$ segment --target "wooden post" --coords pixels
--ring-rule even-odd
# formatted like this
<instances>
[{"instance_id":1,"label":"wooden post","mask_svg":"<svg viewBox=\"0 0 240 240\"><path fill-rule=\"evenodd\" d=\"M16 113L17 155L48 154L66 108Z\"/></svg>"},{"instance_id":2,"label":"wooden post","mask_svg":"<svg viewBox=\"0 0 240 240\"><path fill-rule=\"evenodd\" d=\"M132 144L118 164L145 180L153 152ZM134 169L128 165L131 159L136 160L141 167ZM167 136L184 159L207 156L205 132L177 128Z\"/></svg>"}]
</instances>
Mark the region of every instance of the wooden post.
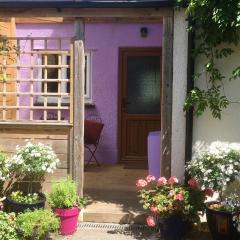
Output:
<instances>
[{"instance_id":1,"label":"wooden post","mask_svg":"<svg viewBox=\"0 0 240 240\"><path fill-rule=\"evenodd\" d=\"M161 176L169 177L171 174L171 148L172 126L172 92L173 70L173 17L163 17L163 58L162 87L162 95L161 118L161 125L162 123L161 130L161 168L160 170Z\"/></svg>"},{"instance_id":2,"label":"wooden post","mask_svg":"<svg viewBox=\"0 0 240 240\"><path fill-rule=\"evenodd\" d=\"M74 45L74 88L73 92L74 96L73 109L74 110L73 125L73 178L76 182L78 187L78 192L81 197L83 194L83 190L84 168L84 70L85 66L84 48L83 41L79 40L75 40Z\"/></svg>"}]
</instances>

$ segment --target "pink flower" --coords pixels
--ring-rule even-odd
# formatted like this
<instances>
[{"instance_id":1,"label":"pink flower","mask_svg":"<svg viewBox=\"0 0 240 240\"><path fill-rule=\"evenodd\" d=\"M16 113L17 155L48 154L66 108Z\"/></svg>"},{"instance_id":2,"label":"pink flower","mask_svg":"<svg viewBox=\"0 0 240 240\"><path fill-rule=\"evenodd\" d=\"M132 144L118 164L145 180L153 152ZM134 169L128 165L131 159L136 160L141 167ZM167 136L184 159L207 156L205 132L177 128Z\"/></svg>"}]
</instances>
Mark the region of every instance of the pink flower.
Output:
<instances>
[{"instance_id":1,"label":"pink flower","mask_svg":"<svg viewBox=\"0 0 240 240\"><path fill-rule=\"evenodd\" d=\"M190 187L194 189L198 188L198 184L196 180L192 178L189 180L188 179L188 183Z\"/></svg>"},{"instance_id":2,"label":"pink flower","mask_svg":"<svg viewBox=\"0 0 240 240\"><path fill-rule=\"evenodd\" d=\"M137 180L136 185L138 187L144 187L148 185L146 184L148 184L146 180L142 179L138 179L140 180Z\"/></svg>"},{"instance_id":3,"label":"pink flower","mask_svg":"<svg viewBox=\"0 0 240 240\"><path fill-rule=\"evenodd\" d=\"M212 197L214 192L213 191L211 188L206 188L205 191L204 191L206 195Z\"/></svg>"},{"instance_id":4,"label":"pink flower","mask_svg":"<svg viewBox=\"0 0 240 240\"><path fill-rule=\"evenodd\" d=\"M160 213L160 212L157 207L152 206L148 209L155 214L159 215Z\"/></svg>"},{"instance_id":5,"label":"pink flower","mask_svg":"<svg viewBox=\"0 0 240 240\"><path fill-rule=\"evenodd\" d=\"M156 178L154 176L150 175L149 174L146 178L146 181L149 183L156 180Z\"/></svg>"},{"instance_id":6,"label":"pink flower","mask_svg":"<svg viewBox=\"0 0 240 240\"><path fill-rule=\"evenodd\" d=\"M169 178L168 183L171 184L178 183L179 182L176 176L173 176Z\"/></svg>"},{"instance_id":7,"label":"pink flower","mask_svg":"<svg viewBox=\"0 0 240 240\"><path fill-rule=\"evenodd\" d=\"M174 190L170 190L169 192L169 196L174 196L175 193Z\"/></svg>"},{"instance_id":8,"label":"pink flower","mask_svg":"<svg viewBox=\"0 0 240 240\"><path fill-rule=\"evenodd\" d=\"M184 198L183 194L179 193L175 196L176 201L177 200L182 201L184 200Z\"/></svg>"},{"instance_id":9,"label":"pink flower","mask_svg":"<svg viewBox=\"0 0 240 240\"><path fill-rule=\"evenodd\" d=\"M156 225L155 221L153 216L148 216L146 219L147 225L150 227L155 227Z\"/></svg>"},{"instance_id":10,"label":"pink flower","mask_svg":"<svg viewBox=\"0 0 240 240\"><path fill-rule=\"evenodd\" d=\"M158 182L158 185L165 185L167 183L167 179L164 177L160 177L157 182Z\"/></svg>"}]
</instances>

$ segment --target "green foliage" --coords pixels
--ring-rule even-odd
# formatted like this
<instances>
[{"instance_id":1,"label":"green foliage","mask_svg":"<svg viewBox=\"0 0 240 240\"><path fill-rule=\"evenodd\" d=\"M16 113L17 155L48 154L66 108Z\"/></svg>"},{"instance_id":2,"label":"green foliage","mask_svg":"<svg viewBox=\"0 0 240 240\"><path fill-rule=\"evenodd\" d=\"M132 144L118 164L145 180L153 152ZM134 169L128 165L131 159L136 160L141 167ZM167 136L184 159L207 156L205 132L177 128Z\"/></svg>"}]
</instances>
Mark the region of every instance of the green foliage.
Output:
<instances>
[{"instance_id":1,"label":"green foliage","mask_svg":"<svg viewBox=\"0 0 240 240\"><path fill-rule=\"evenodd\" d=\"M2 211L0 211L0 239L3 240L19 240L18 236L17 236L15 220L15 215L13 213L9 214L6 213Z\"/></svg>"},{"instance_id":2,"label":"green foliage","mask_svg":"<svg viewBox=\"0 0 240 240\"><path fill-rule=\"evenodd\" d=\"M14 191L16 192L12 192L10 196L12 200L17 201L15 202L28 203L33 203L38 201L39 199L39 195L36 193L28 193L27 195L25 194L21 191Z\"/></svg>"},{"instance_id":3,"label":"green foliage","mask_svg":"<svg viewBox=\"0 0 240 240\"><path fill-rule=\"evenodd\" d=\"M62 180L58 183L53 184L51 193L49 194L48 199L49 205L53 208L63 208L65 209L74 207L78 206L81 208L85 206L86 202L85 198L80 198L77 193L77 188L76 183L69 178Z\"/></svg>"},{"instance_id":4,"label":"green foliage","mask_svg":"<svg viewBox=\"0 0 240 240\"><path fill-rule=\"evenodd\" d=\"M196 34L196 46L194 50L194 56L201 55L205 57L206 61L203 72L199 73L195 79L198 79L202 76L206 81L206 88L201 89L195 88L188 94L184 108L186 111L192 108L194 109L194 113L198 116L202 114L207 108L209 108L214 118L221 118L221 113L223 109L227 108L230 102L224 91L224 79L233 80L240 77L240 67L233 69L231 76L226 77L221 72L217 66L218 63L224 64L224 60L230 56L234 52L232 48L228 47L222 47L226 44L230 46L239 44L240 40L240 4L239 0L189 0L188 3L187 12L190 16L189 27L189 31L194 31ZM178 5L184 4L185 0L177 0Z\"/></svg>"},{"instance_id":5,"label":"green foliage","mask_svg":"<svg viewBox=\"0 0 240 240\"><path fill-rule=\"evenodd\" d=\"M46 210L40 209L31 212L29 211L18 215L16 221L16 225L18 230L21 237L21 239L32 239L37 240L46 239L49 233L52 233L57 231L59 227L59 221L57 217L49 210Z\"/></svg>"}]
</instances>

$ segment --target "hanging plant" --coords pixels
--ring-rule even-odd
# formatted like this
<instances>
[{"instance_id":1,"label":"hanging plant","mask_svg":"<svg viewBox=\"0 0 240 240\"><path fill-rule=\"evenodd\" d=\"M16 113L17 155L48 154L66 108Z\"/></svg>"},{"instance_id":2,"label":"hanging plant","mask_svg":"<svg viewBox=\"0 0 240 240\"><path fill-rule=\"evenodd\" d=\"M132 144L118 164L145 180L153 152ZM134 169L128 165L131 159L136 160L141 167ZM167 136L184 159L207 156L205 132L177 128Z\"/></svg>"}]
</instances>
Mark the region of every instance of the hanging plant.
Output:
<instances>
[{"instance_id":1,"label":"hanging plant","mask_svg":"<svg viewBox=\"0 0 240 240\"><path fill-rule=\"evenodd\" d=\"M199 56L204 56L205 60L204 69L203 71L194 75L194 80L197 80L203 77L206 81L205 88L195 87L189 92L185 102L184 110L187 111L193 108L195 115L199 116L208 108L209 108L214 118L221 118L221 114L223 109L227 108L231 101L226 95L224 88L224 80L228 79L229 81L234 80L240 77L240 66L231 70L230 76L225 76L216 64L220 62L224 65L224 60L234 53L234 51L231 46L238 45L240 41L240 0L189 0L187 3L187 13L189 16L189 31L193 31L195 34L196 46L194 50L194 57ZM187 2L183 0L177 0L178 6L182 6ZM226 45L230 47L222 47Z\"/></svg>"}]
</instances>

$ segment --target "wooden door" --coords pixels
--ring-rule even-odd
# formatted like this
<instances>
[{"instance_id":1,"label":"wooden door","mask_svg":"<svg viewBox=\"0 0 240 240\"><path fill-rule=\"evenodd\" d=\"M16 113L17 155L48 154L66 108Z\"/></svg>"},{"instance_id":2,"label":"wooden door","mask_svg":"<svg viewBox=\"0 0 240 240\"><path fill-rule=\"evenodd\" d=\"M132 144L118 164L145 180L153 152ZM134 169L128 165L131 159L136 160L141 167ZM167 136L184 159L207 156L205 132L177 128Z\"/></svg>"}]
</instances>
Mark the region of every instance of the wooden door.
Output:
<instances>
[{"instance_id":1,"label":"wooden door","mask_svg":"<svg viewBox=\"0 0 240 240\"><path fill-rule=\"evenodd\" d=\"M120 162L124 163L129 167L138 168L147 167L147 137L149 132L154 131L160 131L161 125L160 119L161 107L161 67L162 63L161 58L161 48L124 48L120 50L120 83L119 106L120 114L119 112L120 120L119 128L120 136Z\"/></svg>"}]
</instances>

